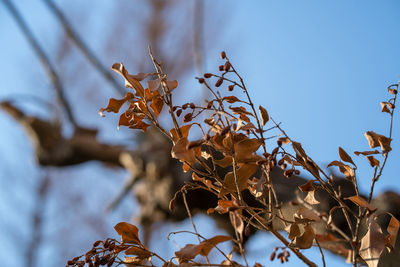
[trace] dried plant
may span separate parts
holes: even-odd
[[[357,177],[357,165],[343,148],[339,147],[339,159],[328,164],[327,168],[337,168],[353,186],[352,195],[344,196],[342,189],[328,173],[326,169],[320,166],[307,153],[300,143],[292,139],[261,105],[256,108],[242,78],[224,51],[219,55],[223,62],[217,74],[207,73],[196,79],[213,95],[202,107],[189,102],[179,106],[173,103],[174,90],[178,85],[177,81],[168,79],[161,63],[156,60],[149,48],[150,56],[155,68],[155,73],[129,74],[122,63],[113,64],[112,69],[124,78],[126,87],[133,89],[121,99],[110,98],[108,105],[100,110],[101,116],[105,112],[118,113],[126,102],[129,106],[120,116],[118,125],[145,131],[150,125],[156,128],[173,142],[171,156],[182,162],[183,171],[192,173],[192,181],[186,182],[170,202],[170,210],[174,209],[177,196],[181,194],[189,217],[193,219],[186,198],[192,190],[202,189],[214,194],[218,199],[216,206],[208,208],[207,213],[228,214],[235,233],[235,237],[219,236],[207,239],[198,232],[192,219],[194,235],[198,237],[199,244],[188,244],[175,253],[175,257],[167,260],[145,247],[139,239],[137,226],[124,222],[115,225],[115,229],[122,238],[121,242],[111,239],[96,241],[89,252],[68,262],[68,266],[82,266],[86,263],[90,266],[125,264],[129,266],[153,266],[152,258],[157,258],[163,262],[163,266],[243,266],[232,260],[232,251],[226,254],[216,246],[222,242],[232,241],[246,266],[248,266],[243,245],[244,237],[251,227],[272,233],[284,245],[271,252],[270,260],[278,259],[284,264],[292,253],[309,266],[317,266],[300,251],[315,246],[319,248],[324,267],[326,265],[323,249],[335,250],[355,266],[366,264],[370,267],[377,266],[383,250],[393,251],[400,223],[393,215],[381,212],[371,204],[375,185],[381,176],[391,150],[393,117],[399,83],[388,86],[391,99],[381,103],[382,111],[388,113],[390,119],[388,136],[369,131],[364,134],[371,150],[353,153],[358,156],[364,156],[372,168],[371,188],[367,199],[360,195]],[[299,187],[298,202],[282,203],[277,195],[270,171],[279,166],[288,180],[302,171],[308,173],[314,178]],[[316,196],[317,191],[324,192],[337,203],[326,214],[318,208],[320,202]],[[222,263],[211,263],[207,256],[214,247],[226,258]],[[345,228],[336,226],[334,216],[340,213],[344,215],[347,224]],[[375,221],[379,216],[390,216],[390,222],[385,230]],[[288,216],[282,210],[282,205],[293,205],[297,210]],[[163,122],[160,115],[163,111],[169,114],[170,123]],[[279,223],[288,233],[287,239],[279,231]],[[231,96],[231,91],[239,91],[244,97]],[[276,140],[276,146],[267,145],[266,140]],[[245,192],[251,192],[252,201],[244,197]],[[201,263],[198,256],[203,256],[207,263]],[[144,85],[144,79],[148,79],[146,89]],[[122,258],[121,254],[130,255]],[[255,267],[262,265],[256,262]]]

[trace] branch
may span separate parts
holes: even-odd
[[[42,47],[41,47],[19,12],[10,0],[3,0],[3,3],[10,13],[35,53],[38,57],[55,90],[59,101],[64,108],[66,112],[68,119],[75,128],[79,127],[73,115],[72,110],[64,94],[64,89],[57,73],[51,63],[49,59],[46,55]]]

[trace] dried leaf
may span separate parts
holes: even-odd
[[[391,114],[391,112],[387,105],[387,102],[380,102],[381,108],[381,112],[385,112]]]
[[[377,267],[379,262],[380,255],[385,247],[385,238],[380,227],[376,222],[372,215],[368,221],[368,231],[362,239],[361,238],[360,254],[363,259],[369,267]]]
[[[152,254],[151,252],[146,249],[145,248],[132,246],[133,247],[131,247],[125,251],[125,254],[128,255],[136,255],[141,259],[145,259],[149,258]]]
[[[104,116],[103,112],[111,112],[118,113],[123,104],[134,97],[133,94],[128,92],[123,99],[118,99],[110,98],[108,104],[106,108],[101,108],[99,111],[100,116]]]
[[[122,242],[127,243],[138,244],[140,245],[141,243],[138,236],[138,229],[136,226],[126,222],[121,222],[114,226],[114,228],[120,236],[121,234]]]
[[[241,191],[247,188],[249,178],[257,171],[258,167],[258,165],[254,164],[239,164],[239,168],[236,171],[237,181],[240,192]],[[235,179],[233,171],[228,173],[227,173],[224,180],[224,186],[221,190],[219,196],[223,196],[230,192],[236,192],[236,186]]]
[[[380,164],[379,160],[376,159],[372,156],[368,156],[366,157],[368,161],[371,166],[372,167],[379,166]]]
[[[235,114],[243,114],[253,116],[253,114],[252,114],[245,109],[245,108],[241,106],[239,107],[235,107],[229,106],[229,109],[231,109],[234,115]],[[249,122],[245,119],[243,119],[247,122]]]
[[[315,233],[311,225],[310,224],[306,224],[306,225],[304,228],[304,233],[300,236],[296,237],[293,243],[297,248],[303,249],[307,249],[311,247],[313,243],[313,241],[315,237]]]
[[[365,136],[367,139],[370,147],[372,148],[380,146],[383,153],[387,153],[387,152],[391,151],[391,149],[390,144],[392,139],[376,133],[372,131],[369,131],[365,133]]]
[[[189,125],[185,125],[179,128],[182,135],[182,138],[187,138],[191,127],[194,124],[187,124]],[[171,136],[174,142],[177,142],[180,138],[178,134],[176,129],[174,128],[170,130],[170,132]]]
[[[261,119],[262,126],[264,126],[269,120],[269,115],[266,109],[264,108],[260,105],[259,107],[259,111]]]
[[[361,207],[367,208],[370,212],[373,212],[377,210],[377,208],[372,205],[362,198],[362,197],[356,195],[351,197],[343,198],[346,200],[350,200],[354,203]]]
[[[286,227],[285,230],[289,233],[288,238],[293,241],[296,237],[300,236],[301,232],[299,227],[298,224],[294,223],[292,223],[292,224]]]
[[[313,184],[315,180],[309,180],[309,181],[302,185],[298,186],[299,189],[303,192],[305,192],[314,191],[315,189]]]
[[[140,83],[135,77],[135,76],[130,75],[123,65],[122,63],[116,63],[112,65],[112,69],[119,74],[125,79],[125,86],[131,88],[135,90],[137,96],[142,97],[144,97],[144,89]]]
[[[399,231],[400,223],[396,218],[392,216],[388,226],[387,229],[388,234],[389,232],[389,243],[393,249],[395,247],[398,231]]]
[[[174,158],[178,159],[182,162],[186,162],[190,164],[192,164],[197,161],[196,160],[196,154],[199,158],[201,155],[201,149],[200,147],[196,147],[192,149],[187,149],[187,146],[189,143],[186,137],[180,139],[176,142],[172,148],[171,152],[171,156]]]
[[[201,247],[198,245],[191,244],[187,244],[185,247],[174,253],[177,258],[179,263],[187,262],[193,259],[200,253]]]
[[[315,191],[309,191],[307,195],[304,199],[304,201],[310,204],[311,205],[316,205],[321,203],[317,200],[316,201],[315,195]]]
[[[361,151],[363,152],[355,151],[354,154],[356,154],[358,156],[361,154],[365,156],[374,154],[378,154],[381,153],[377,150],[372,150],[374,151]]]
[[[222,100],[224,100],[228,102],[229,103],[234,103],[240,101],[237,97],[233,96],[226,96],[225,98],[224,96]]]
[[[164,102],[161,96],[160,97],[154,98],[150,106],[154,113],[156,117],[157,118],[161,112],[164,104]]]
[[[254,159],[254,157],[253,153],[257,151],[261,145],[261,143],[258,139],[252,138],[254,139],[245,139],[239,142],[234,144],[235,154],[235,158],[237,162],[247,162],[252,159]],[[231,140],[231,138],[228,139]]]
[[[336,166],[338,166],[341,173],[342,173],[345,175],[346,179],[351,180],[355,177],[355,173],[353,168],[351,166],[347,165],[342,162],[338,161],[331,161],[333,162],[329,163],[327,167]]]
[[[178,82],[176,80],[168,81],[168,80],[165,82],[167,87],[170,92],[174,90],[174,89],[178,87]]]
[[[230,220],[233,227],[236,233],[238,233],[241,241],[242,237],[244,229],[244,223],[242,219],[239,215],[239,213],[238,211],[234,212],[230,211],[229,214]]]
[[[208,256],[209,253],[212,249],[213,248],[220,243],[225,242],[232,239],[228,236],[219,235],[212,238],[202,241],[199,246],[201,247],[200,250],[200,255],[204,256]]]
[[[343,148],[339,147],[339,155],[341,159],[342,160],[349,163],[354,164],[352,165],[356,166],[352,159],[348,154]]]
[[[295,218],[303,219],[307,220],[305,222],[308,220],[309,221],[313,221],[317,222],[321,220],[320,217],[311,210],[308,209],[304,207],[302,207],[298,210],[297,210],[295,214],[294,213]],[[303,222],[302,220],[301,222]]]
[[[214,163],[219,166],[223,168],[225,168],[229,166],[232,166],[232,158],[231,156],[227,156],[222,159],[220,160],[214,160]]]
[[[279,137],[277,141],[282,143],[286,145],[290,143],[291,142],[289,138],[285,137]]]
[[[160,89],[161,84],[161,80],[160,78],[156,78],[158,79],[151,80],[147,82],[149,91],[154,92],[154,91],[158,91],[159,87]]]

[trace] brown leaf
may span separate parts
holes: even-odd
[[[213,248],[220,243],[225,242],[232,239],[228,236],[219,235],[212,238],[202,241],[199,246],[200,246],[200,255],[204,256],[208,256],[209,253],[212,249]]]
[[[343,198],[346,200],[350,200],[354,203],[361,207],[367,208],[370,212],[373,212],[377,210],[377,208],[372,205],[362,198],[362,197],[356,195],[351,197]]]
[[[258,168],[258,164],[239,164],[239,168],[236,171],[237,181],[240,192],[247,188],[249,178],[256,172]],[[219,196],[223,196],[230,192],[236,192],[236,186],[235,179],[233,171],[228,173],[227,173],[224,180],[224,186],[221,190]]]
[[[285,230],[289,233],[288,238],[293,241],[296,237],[300,236],[301,232],[299,227],[298,224],[294,223],[292,223],[292,224],[286,227]]]
[[[296,211],[295,216],[296,217],[300,219],[304,219],[309,221],[313,221],[317,222],[321,220],[320,217],[311,210],[308,209],[304,207],[301,207],[300,209]]]
[[[387,102],[380,102],[381,108],[381,112],[385,112],[391,114],[391,112],[387,105]]]
[[[368,156],[366,157],[368,161],[371,166],[372,167],[379,166],[380,164],[379,160],[376,159],[372,156]]]
[[[137,258],[144,259],[149,258],[152,254],[151,252],[146,249],[145,248],[132,246],[133,247],[128,248],[125,252],[126,255],[136,255],[139,257]]]
[[[121,222],[114,226],[114,228],[120,236],[121,234],[122,242],[124,243],[141,244],[141,243],[138,236],[138,229],[136,226],[126,222]]]
[[[232,158],[231,156],[227,156],[222,159],[220,160],[214,160],[214,163],[219,166],[223,168],[225,168],[229,166],[232,166],[233,162],[232,164]]]
[[[167,87],[170,92],[174,90],[174,89],[178,87],[178,82],[176,80],[168,81],[168,80],[165,82]]]
[[[400,223],[396,218],[392,216],[388,226],[387,229],[388,234],[389,232],[389,243],[393,249],[395,247],[398,231],[399,231]]]
[[[158,91],[159,87],[160,89],[161,84],[161,80],[160,78],[156,78],[158,79],[151,80],[147,82],[149,91],[154,92],[154,91]]]
[[[348,154],[343,148],[339,147],[339,155],[341,159],[342,160],[349,163],[354,164],[352,165],[356,166],[352,159]]]
[[[236,202],[235,201],[220,199],[219,201],[218,199],[218,203],[217,207],[212,210],[212,212],[216,211],[217,212],[220,214],[224,214],[228,212],[232,207],[238,207]]]
[[[321,203],[317,200],[316,201],[315,195],[315,191],[309,191],[307,195],[304,199],[304,201],[310,204],[311,205],[316,205]]]
[[[383,250],[385,247],[385,238],[380,227],[376,222],[372,215],[368,221],[368,231],[362,239],[361,238],[360,254],[363,259],[369,267],[378,267],[379,259]]]
[[[229,109],[231,109],[234,115],[235,114],[243,114],[253,116],[253,114],[252,114],[245,109],[245,108],[241,106],[239,107],[235,107],[229,106]],[[243,119],[247,122],[249,122],[245,119]]]
[[[176,252],[175,251],[175,255],[178,259],[178,263],[188,262],[189,261],[193,259],[200,253],[201,249],[202,248],[198,245],[191,244],[187,244],[185,247]]]
[[[329,163],[327,167],[336,166],[338,166],[341,173],[343,173],[345,175],[346,179],[351,180],[355,177],[355,173],[353,168],[351,166],[347,165],[342,162],[338,161],[331,161],[333,162]]]
[[[234,144],[235,154],[235,158],[237,162],[246,162],[251,159],[255,159],[253,153],[257,151],[261,145],[261,143],[258,139],[252,138],[254,139],[245,139]]]
[[[285,137],[280,137],[280,139],[279,137],[277,141],[280,142],[282,142],[284,144],[289,144],[291,142],[289,138]]]
[[[390,144],[392,139],[376,133],[372,131],[369,131],[365,133],[365,136],[367,139],[370,147],[372,148],[380,146],[383,153],[387,153],[387,152],[391,151],[391,149]]]
[[[199,158],[201,155],[201,149],[200,147],[196,147],[192,149],[187,149],[187,146],[189,143],[186,137],[180,139],[176,142],[172,148],[171,152],[171,156],[174,158],[178,159],[182,162],[189,162],[187,163],[192,164],[197,161],[196,160],[196,154]]]
[[[259,107],[259,111],[261,119],[262,126],[264,126],[269,120],[269,115],[266,109],[264,108],[260,105]]]
[[[310,224],[306,224],[304,228],[304,233],[300,236],[296,237],[293,243],[297,248],[303,249],[307,249],[311,247],[313,243],[315,237],[315,233],[311,225]]]
[[[240,101],[237,97],[233,96],[226,96],[225,98],[224,96],[222,100],[224,100],[228,102],[229,103],[234,103]]]
[[[122,63],[115,63],[114,65],[113,63],[112,69],[119,74],[125,79],[125,86],[131,88],[135,90],[137,96],[142,97],[144,97],[144,89],[140,83],[135,77],[135,76],[130,75],[123,65]]]
[[[161,112],[164,104],[164,102],[161,96],[160,97],[154,98],[150,106],[154,113],[156,117],[157,118]]]
[[[99,111],[100,116],[104,116],[103,112],[111,112],[118,113],[123,104],[134,97],[133,94],[128,92],[123,99],[118,99],[110,98],[108,104],[106,108],[101,108]]]
[[[193,124],[187,124],[189,125],[185,125],[179,128],[182,135],[182,138],[188,137],[189,132],[191,127]],[[178,134],[176,129],[174,128],[170,130],[170,132],[171,136],[174,142],[177,142],[180,138]]]
[[[374,151],[361,151],[363,152],[355,151],[354,154],[356,154],[358,156],[361,154],[365,156],[374,154],[378,154],[381,153],[377,150],[372,150]]]
[[[230,211],[229,214],[230,220],[233,227],[236,233],[239,234],[240,238],[241,241],[243,233],[244,227],[244,223],[242,219],[239,215],[239,212],[237,211],[234,212]]]
[[[298,186],[299,189],[303,192],[305,192],[314,191],[315,189],[313,185],[313,184],[315,180],[309,180],[309,181],[302,185]]]

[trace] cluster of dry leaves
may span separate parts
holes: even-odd
[[[391,149],[392,121],[398,87],[397,83],[387,88],[392,97],[387,102],[381,102],[382,111],[390,114],[390,135],[386,136],[369,131],[364,134],[372,150],[353,153],[358,156],[365,156],[373,171],[369,198],[365,199],[359,193],[356,173],[357,167],[352,158],[343,148],[339,147],[339,160],[332,161],[327,167],[336,167],[353,184],[355,195],[344,199],[331,176],[310,157],[300,143],[293,140],[286,133],[269,115],[266,109],[261,106],[256,110],[244,82],[224,52],[219,55],[224,62],[219,68],[218,74],[206,73],[197,81],[210,91],[212,98],[200,106],[190,102],[180,106],[173,104],[173,92],[179,83],[167,79],[161,65],[149,51],[154,64],[156,72],[131,75],[120,62],[115,64],[111,68],[124,78],[126,87],[133,89],[122,99],[110,99],[107,107],[100,110],[101,116],[105,112],[118,113],[125,102],[129,105],[120,116],[118,125],[145,131],[150,125],[157,128],[174,143],[170,156],[181,161],[184,172],[192,171],[192,182],[186,183],[176,195],[182,194],[184,201],[192,189],[205,189],[219,197],[215,207],[210,207],[207,213],[228,214],[235,232],[235,238],[220,235],[206,240],[195,230],[194,234],[199,238],[199,244],[188,244],[175,253],[175,257],[167,260],[149,250],[139,241],[137,226],[123,222],[116,225],[115,229],[122,238],[122,242],[110,239],[96,242],[89,252],[68,262],[72,266],[82,266],[86,263],[90,266],[125,264],[129,266],[154,266],[151,259],[156,257],[166,266],[243,266],[232,260],[232,252],[225,254],[216,245],[230,240],[236,244],[235,251],[241,254],[244,263],[248,266],[243,246],[243,235],[248,234],[250,226],[271,233],[284,244],[276,258],[277,247],[271,254],[270,260],[278,259],[283,263],[288,261],[290,254],[294,254],[308,266],[317,266],[300,251],[318,245],[325,266],[323,248],[333,250],[346,257],[353,265],[366,264],[370,267],[377,266],[383,249],[394,250],[400,222],[390,214],[380,214],[371,203],[375,182],[379,180]],[[281,209],[283,203],[278,199],[270,173],[275,168],[281,168],[288,179],[302,170],[311,174],[313,179],[300,186],[299,202],[294,204],[297,212],[285,217]],[[319,211],[317,207],[320,203],[314,194],[319,190],[323,191],[336,201],[337,205],[326,214]],[[211,264],[207,256],[214,247],[226,258],[223,262]],[[341,212],[346,218],[348,229],[341,229],[334,224],[333,216]],[[377,216],[391,216],[389,226],[383,231],[375,220]],[[170,130],[161,123],[163,109],[174,127]],[[257,205],[251,205],[244,200],[243,193],[246,189],[250,192]],[[288,234],[286,239],[275,227],[277,221],[283,224]],[[267,147],[266,142],[270,139],[276,139],[276,147]],[[242,99],[230,94],[234,90],[244,93]],[[176,197],[170,201],[170,210],[174,208]],[[122,252],[129,256],[122,258],[118,256]],[[149,77],[146,89],[143,81]],[[196,135],[202,137],[191,141]],[[191,211],[186,204],[189,217]],[[322,226],[326,231],[317,230]],[[262,266],[256,262],[255,267]],[[278,134],[272,135],[275,130]]]

